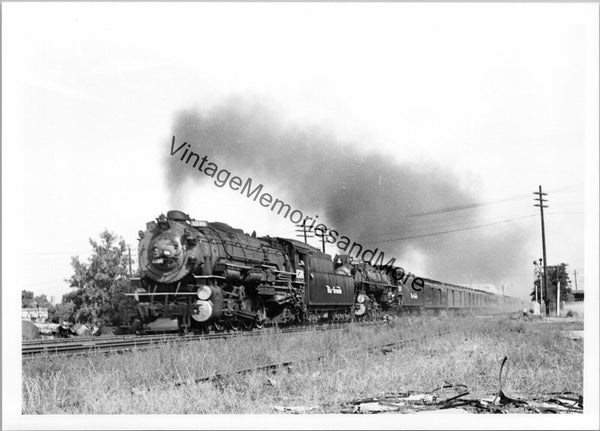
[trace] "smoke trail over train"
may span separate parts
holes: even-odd
[[[482,215],[476,205],[479,200],[476,188],[463,188],[460,174],[449,167],[408,161],[400,163],[385,154],[364,151],[368,144],[343,142],[323,127],[285,124],[269,106],[238,99],[232,99],[223,104],[206,110],[193,109],[182,111],[175,118],[172,133],[181,142],[185,141],[196,144],[213,160],[217,160],[224,166],[274,184],[285,191],[296,207],[319,214],[328,221],[328,226],[342,231],[368,248],[378,248],[398,258],[416,252],[425,257],[427,271],[425,275],[449,281],[466,283],[470,280],[491,283],[501,281],[506,269],[496,263],[500,255],[505,265],[517,264],[515,250],[528,239],[523,231],[512,229],[509,234],[493,229],[468,230],[441,235],[424,236],[448,226],[471,226],[477,224]],[[167,154],[165,160],[172,207],[177,207],[185,198],[181,193],[183,183],[189,180],[202,182],[211,180],[191,169],[183,169],[180,162]],[[461,212],[459,220],[456,213],[430,214],[441,208],[471,206],[471,210]]]

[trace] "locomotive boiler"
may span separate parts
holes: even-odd
[[[267,237],[257,238],[223,223],[194,220],[181,211],[171,211],[146,224],[146,230],[139,233],[139,259],[141,278],[133,280],[138,284],[132,295],[136,301],[136,317],[132,324],[134,330],[173,325],[185,332],[193,328],[231,329],[261,327],[266,321],[283,324],[306,321],[351,319],[354,311],[354,282],[352,276],[336,273],[330,256],[309,245],[291,239]]]

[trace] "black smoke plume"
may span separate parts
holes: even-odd
[[[401,260],[415,250],[424,256],[427,273],[419,275],[457,283],[493,283],[505,279],[507,266],[518,255],[513,251],[526,240],[522,232],[498,235],[493,228],[469,230],[440,235],[422,236],[441,231],[476,225],[480,218],[477,190],[459,186],[460,175],[449,167],[408,160],[399,164],[388,155],[364,150],[368,145],[342,142],[322,127],[285,124],[276,112],[261,104],[238,99],[232,100],[208,110],[193,109],[180,112],[176,117],[172,132],[178,143],[187,142],[212,161],[238,175],[244,174],[264,184],[267,190],[285,190],[287,202],[311,216],[318,214],[327,225],[371,249],[376,247],[397,258],[397,263],[411,271]],[[165,147],[169,189],[172,194],[171,204],[175,206],[182,201],[181,186],[186,180],[207,181],[211,180],[168,154],[169,142]],[[474,206],[467,211],[430,214],[441,208]],[[421,238],[389,240],[416,236]]]

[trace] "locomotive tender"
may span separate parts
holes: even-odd
[[[486,292],[426,279],[416,287],[400,267],[377,267],[341,254],[334,258],[305,243],[280,237],[257,237],[223,223],[194,220],[181,211],[170,211],[147,224],[146,231],[139,231],[139,261],[142,276],[133,280],[136,285],[133,295],[136,305],[136,315],[130,324],[135,332],[170,327],[186,332],[192,329],[216,330],[261,327],[266,323],[290,324],[295,322],[344,321],[379,318],[381,314],[393,311],[430,308],[439,309],[518,309],[516,300]]]

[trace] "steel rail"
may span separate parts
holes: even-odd
[[[272,334],[335,330],[346,328],[352,323],[356,326],[362,327],[386,325],[385,321],[379,322],[353,322],[323,325],[306,325],[293,327],[256,329],[251,331],[235,331],[200,334],[193,333],[184,335],[178,334],[144,335],[117,336],[107,337],[87,337],[83,339],[53,340],[44,340],[40,342],[22,342],[22,358],[29,358],[44,355],[49,356],[86,354],[92,352],[121,352],[134,349],[160,345],[171,342],[178,343],[195,341],[250,337]]]

